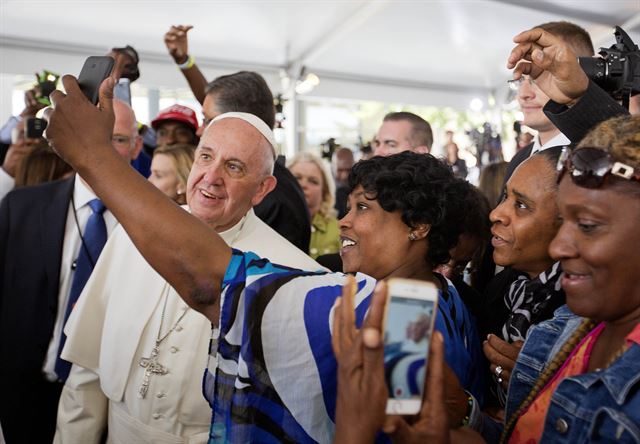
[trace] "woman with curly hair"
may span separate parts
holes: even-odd
[[[448,167],[441,161],[429,155],[405,152],[388,157],[377,157],[356,163],[349,176],[350,193],[347,203],[347,213],[340,221],[342,247],[340,253],[345,273],[361,272],[380,280],[392,277],[418,279],[434,283],[441,290],[435,326],[444,336],[446,361],[465,387],[474,393],[483,385],[483,376],[479,370],[482,360],[474,322],[454,286],[432,270],[436,267],[449,261],[451,252],[464,228],[464,197],[468,191],[465,183],[455,178]]]
[[[309,254],[314,259],[321,255],[338,253],[340,246],[338,223],[334,207],[335,199],[335,183],[327,165],[318,157],[308,152],[301,152],[294,156],[287,167],[298,181],[303,191],[311,219],[311,236],[309,250]]]

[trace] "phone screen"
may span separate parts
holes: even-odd
[[[437,290],[434,297],[422,298],[390,294],[384,337],[385,376],[389,392],[388,413],[408,414],[417,413],[421,406],[429,346],[432,334],[437,304]],[[392,285],[389,292],[393,291]]]

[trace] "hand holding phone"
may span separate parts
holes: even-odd
[[[70,75],[61,77],[65,92],[58,90],[54,91],[50,97],[53,106],[45,110],[44,117],[48,123],[45,136],[52,148],[66,161],[76,169],[80,169],[94,158],[96,153],[100,151],[113,153],[112,138],[115,117],[113,103],[113,95],[114,79],[110,77],[95,82],[96,88],[95,95],[101,97],[100,109],[93,104],[99,100],[88,100],[77,79]]]
[[[387,414],[405,415],[418,413],[421,408],[429,345],[433,331],[435,317],[437,313],[438,290],[432,283],[415,280],[393,278],[388,281],[389,295],[384,331],[384,347],[385,377],[389,391],[389,398],[387,402]]]
[[[107,56],[89,56],[86,60],[78,77],[78,83],[82,91],[89,100],[95,105],[98,103],[100,85],[111,74],[114,64],[114,58]]]
[[[376,432],[383,426],[387,396],[387,388],[385,383],[382,342],[382,326],[387,296],[385,282],[378,283],[370,300],[368,312],[360,330],[356,328],[355,296],[357,287],[353,276],[347,276],[347,281],[343,288],[342,296],[336,303],[332,311],[332,344],[338,368],[338,383],[336,405],[336,433],[334,443],[338,444],[347,443],[351,444],[370,443],[374,441]]]

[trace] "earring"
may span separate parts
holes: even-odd
[[[409,237],[408,235],[408,239],[411,241],[413,241],[417,240],[417,236],[414,232],[410,232]]]

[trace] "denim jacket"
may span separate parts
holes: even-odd
[[[541,443],[611,443],[615,442],[640,443],[640,346],[634,343],[622,356],[606,369],[567,378],[561,381],[554,393],[546,417]],[[509,418],[527,396],[542,371],[582,322],[582,318],[574,315],[565,304],[556,311],[552,319],[541,323],[531,329],[518,358],[509,385],[505,417]],[[485,418],[480,431],[488,442],[498,442],[503,425]]]

